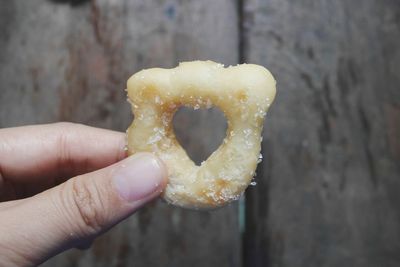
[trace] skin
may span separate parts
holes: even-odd
[[[124,149],[126,136],[122,133],[70,123],[57,123],[53,124],[0,129],[0,266],[36,266],[56,254],[73,247],[87,248],[95,238],[106,231],[111,227],[129,216],[142,206],[158,196],[166,185],[166,169],[162,162],[151,154],[145,153],[127,157]]]

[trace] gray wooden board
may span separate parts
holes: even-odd
[[[58,0],[0,1],[0,127],[66,120],[123,131],[132,119],[123,89],[127,78],[138,69],[157,66],[172,67],[182,60],[211,59],[232,65],[239,60],[261,64],[269,68],[278,80],[278,96],[266,119],[263,147],[264,160],[258,171],[257,186],[250,188],[246,198],[246,227],[243,250],[244,266],[400,266],[400,179],[400,51],[400,4],[395,0],[336,1],[316,0],[166,1]],[[213,212],[201,213],[174,208],[158,201],[150,205],[96,241],[88,251],[71,251],[55,258],[43,266],[241,266],[241,249],[237,205]],[[217,110],[195,113],[183,109],[174,119],[175,129],[180,141],[195,161],[199,162],[215,149],[224,135],[224,118]]]
[[[95,1],[31,0],[17,0],[0,2],[0,107],[0,127],[60,121],[78,122],[94,126],[124,131],[131,122],[132,117],[124,90],[127,78],[139,69],[151,67],[172,67],[182,60],[210,59],[228,64],[236,64],[238,60],[238,23],[236,2],[227,0],[215,1],[156,1],[129,1],[99,0]],[[212,212],[195,212],[172,207],[157,200],[100,238],[86,251],[73,250],[56,257],[43,266],[239,266],[241,262],[241,247],[238,220],[237,204]],[[197,161],[206,158],[224,137],[224,118],[217,110],[199,112],[192,121],[190,111],[180,111],[175,120],[175,129],[184,146]]]
[[[263,144],[264,160],[258,171],[257,186],[250,189],[246,199],[246,230],[244,246],[246,266],[364,266],[400,266],[400,44],[400,2],[396,0],[335,1],[325,0],[245,0],[243,8],[243,60],[261,64],[269,68],[277,79],[278,95],[267,116]]]

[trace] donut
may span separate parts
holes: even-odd
[[[162,198],[171,204],[190,209],[212,209],[221,207],[239,198],[252,180],[258,163],[260,159],[261,135],[265,115],[275,96],[275,80],[269,71],[262,66],[251,64],[243,64],[226,68],[221,64],[210,61],[181,62],[178,67],[170,69],[154,68],[142,70],[131,76],[127,82],[128,101],[131,102],[134,119],[127,131],[127,147],[129,155],[139,152],[152,152],[164,161],[168,171],[168,183],[162,194]],[[219,148],[210,155],[208,159],[197,166],[188,156],[176,139],[172,124],[174,113],[182,106],[196,108],[210,108],[214,106],[222,110],[227,120],[227,129],[226,136]]]

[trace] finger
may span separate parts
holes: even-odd
[[[160,194],[166,183],[166,170],[163,164],[150,153],[139,153],[109,167],[87,174],[73,178],[63,184],[23,201],[13,207],[0,212],[0,233],[0,258],[23,263],[18,265],[32,265],[40,263],[49,257],[64,250],[89,241],[105,231],[134,212],[140,207]]]
[[[27,200],[25,199],[20,199],[16,200],[3,202],[0,203],[0,212],[1,212],[7,209],[12,208],[25,201]]]
[[[0,173],[7,182],[14,184],[22,184],[26,183],[37,184],[42,182],[52,186],[56,180],[48,181],[49,178],[55,179],[74,176],[110,165],[125,157],[125,138],[123,133],[90,127],[78,124],[68,123],[57,123],[51,124],[0,129]]]

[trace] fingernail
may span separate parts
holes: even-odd
[[[140,153],[129,157],[121,162],[118,168],[113,175],[113,181],[116,189],[122,198],[129,202],[140,200],[148,196],[161,189],[164,177],[166,174],[165,168],[161,162],[154,156],[148,153]]]

